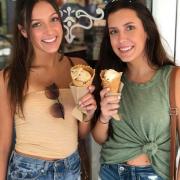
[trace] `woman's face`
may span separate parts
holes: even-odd
[[[144,29],[143,25],[141,21],[136,14],[136,12],[130,9],[122,9],[109,15],[108,20],[108,25],[111,44],[113,50],[118,57],[124,62],[130,63],[135,62],[141,60],[142,60],[146,57],[145,52],[145,45],[147,38],[147,34]]]
[[[47,53],[52,53],[57,52],[61,43],[63,34],[62,26],[58,15],[55,10],[48,2],[44,1],[39,1],[34,7],[32,12],[31,25],[30,33],[31,33],[30,37],[33,47],[35,51],[35,54],[44,52]]]

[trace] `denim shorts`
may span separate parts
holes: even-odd
[[[100,178],[102,180],[163,180],[154,170],[151,165],[145,166],[132,166],[125,164],[102,164],[100,170],[100,174],[99,172]]]
[[[80,180],[80,159],[79,154],[77,151],[65,159],[52,161],[47,160],[43,160],[29,157],[16,153],[18,152],[13,151],[9,163],[8,172],[8,176],[7,180]]]

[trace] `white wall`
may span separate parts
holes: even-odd
[[[180,65],[180,18],[177,19],[177,12],[179,17],[180,15],[180,4],[178,5],[179,7],[177,8],[177,5],[179,0],[170,0],[172,1],[166,0],[153,0],[153,8],[152,13],[155,19],[159,29],[162,36],[162,40],[165,47],[169,55],[173,58],[175,58],[177,64]],[[178,12],[177,10],[178,8]]]

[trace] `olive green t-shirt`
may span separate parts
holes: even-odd
[[[151,80],[143,84],[139,84],[129,81],[123,73],[122,81],[124,85],[122,92],[119,112],[122,118],[119,122],[113,119],[111,121],[112,129],[112,133],[106,142],[103,144],[101,152],[101,163],[112,163],[110,164],[118,163],[122,163],[127,161],[145,152],[149,157],[151,161],[152,165],[154,169],[159,175],[165,179],[169,179],[170,141],[169,122],[170,124],[169,111],[169,78],[172,67],[173,66],[167,65],[158,70]]]

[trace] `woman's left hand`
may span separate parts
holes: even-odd
[[[95,86],[92,85],[88,87],[88,91],[89,90],[87,94],[81,98],[79,102],[79,107],[80,105],[81,109],[85,110],[87,113],[86,119],[84,119],[84,121],[88,121],[91,120],[97,107],[96,101],[93,95],[94,94],[92,94],[95,89]]]

